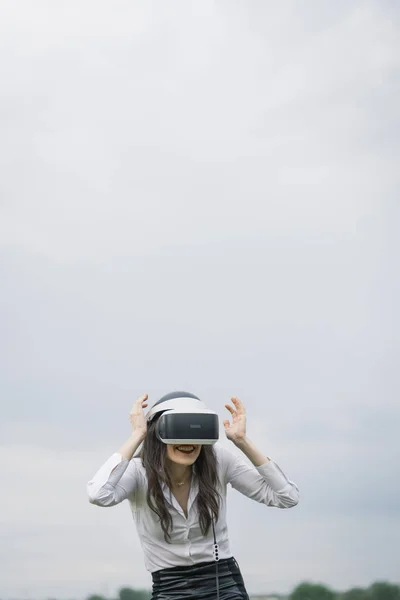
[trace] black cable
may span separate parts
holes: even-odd
[[[219,552],[218,543],[217,545],[215,530],[214,523],[214,519],[212,519],[212,524],[214,540],[214,549],[213,551],[216,568],[216,584],[217,596],[217,600],[219,600],[219,574],[218,570]]]

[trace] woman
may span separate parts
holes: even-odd
[[[297,486],[288,480],[276,463],[259,451],[246,435],[246,415],[244,406],[238,398],[231,398],[233,406],[225,404],[233,420],[223,420],[226,436],[250,460],[247,461],[217,444],[211,445],[186,444],[180,445],[162,443],[156,435],[156,427],[160,411],[152,421],[148,422],[144,413],[148,398],[147,393],[136,401],[130,415],[132,434],[119,451],[111,456],[88,484],[89,502],[101,506],[112,506],[129,499],[144,554],[146,567],[151,572],[153,585],[152,600],[181,600],[185,598],[215,600],[249,600],[239,567],[230,550],[226,516],[227,483],[251,499],[269,506],[288,508],[297,505],[299,494]],[[180,392],[162,397],[156,404],[161,404],[173,397],[184,403],[187,398],[199,399],[191,394]],[[134,456],[141,444],[140,454]]]

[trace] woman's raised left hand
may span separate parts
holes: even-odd
[[[243,440],[246,436],[246,414],[244,406],[240,400],[236,397],[232,397],[231,400],[235,408],[228,404],[225,405],[225,406],[232,416],[232,423],[228,420],[224,420],[223,423],[225,428],[225,432],[228,439],[235,443]]]

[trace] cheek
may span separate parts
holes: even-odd
[[[167,456],[169,459],[173,458],[174,452],[172,447],[168,445],[167,446]]]

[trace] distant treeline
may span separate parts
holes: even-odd
[[[297,586],[292,592],[289,597],[290,600],[400,600],[400,585],[393,584],[388,582],[381,581],[374,583],[367,588],[356,587],[343,592],[339,592],[321,584],[305,582]]]
[[[257,595],[250,597],[256,600],[266,599],[287,600],[400,600],[400,585],[394,584],[388,582],[380,581],[373,584],[367,588],[356,587],[345,591],[337,591],[321,584],[307,582],[303,582],[293,589],[289,596],[284,596],[279,594],[267,593],[263,596]],[[148,590],[139,590],[128,588],[121,588],[118,594],[118,598],[113,600],[150,600],[152,593]],[[111,600],[99,595],[92,595],[86,600]]]

